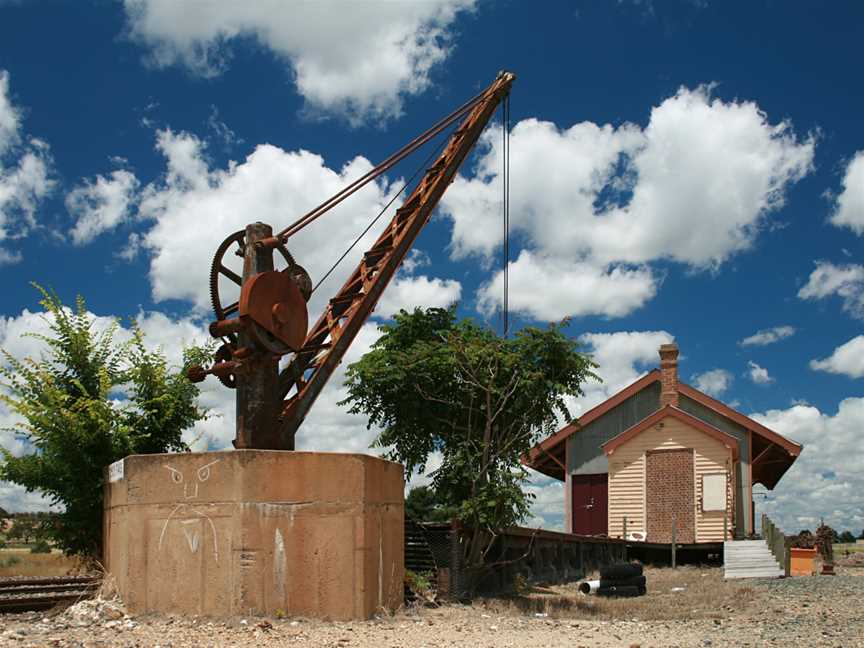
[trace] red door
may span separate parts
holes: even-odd
[[[588,475],[572,475],[572,509],[573,533],[583,535],[606,535],[608,531],[608,473]]]

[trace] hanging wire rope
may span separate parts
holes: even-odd
[[[509,330],[509,279],[510,237],[509,206],[510,174],[509,126],[510,122],[510,98],[508,93],[502,103],[502,185],[503,239],[503,297],[501,314],[502,318],[502,337],[507,338]]]
[[[447,134],[416,169],[412,175],[393,196],[377,215],[373,219],[339,258],[314,286],[310,294],[313,294],[317,289],[331,274],[378,221],[389,209],[400,195],[404,194],[407,189],[434,158],[438,156],[452,133]]]

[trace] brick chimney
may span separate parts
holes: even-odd
[[[660,345],[659,351],[660,359],[661,383],[660,406],[662,408],[668,405],[678,407],[678,359],[679,351],[678,346],[674,343]]]

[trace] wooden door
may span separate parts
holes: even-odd
[[[608,531],[608,475],[605,473],[589,475],[571,475],[572,487],[572,509],[573,533],[583,535],[605,535]]]
[[[695,543],[695,511],[694,462],[692,449],[650,451],[646,453],[646,496],[647,518],[647,541],[655,543],[671,543],[673,518],[676,530],[676,543]]]

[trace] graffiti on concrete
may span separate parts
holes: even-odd
[[[202,534],[209,527],[213,543],[213,560],[218,563],[218,540],[214,523],[206,513],[198,509],[194,500],[198,498],[200,485],[210,479],[211,467],[222,460],[218,459],[198,468],[195,472],[195,477],[189,479],[185,478],[183,472],[169,465],[163,465],[170,473],[170,479],[172,483],[183,487],[183,500],[178,502],[164,522],[159,539],[158,547],[161,551],[169,525],[173,522],[179,524],[187,545],[191,553],[196,554],[201,546]],[[202,519],[205,524],[202,528]]]

